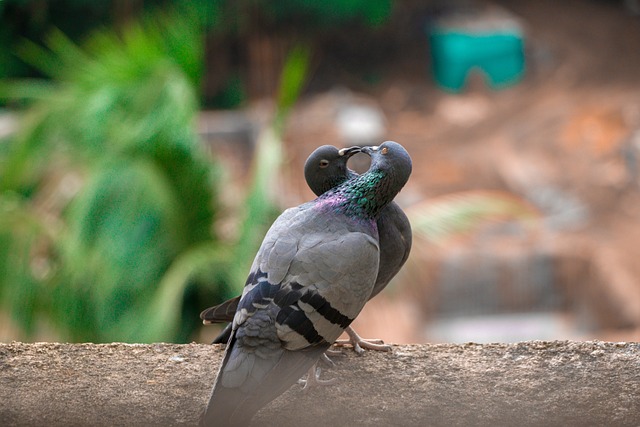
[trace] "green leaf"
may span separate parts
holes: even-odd
[[[224,269],[229,267],[229,253],[228,249],[218,244],[206,243],[191,248],[176,258],[161,280],[151,301],[146,301],[144,306],[138,311],[131,311],[123,321],[127,330],[123,331],[123,336],[130,336],[141,342],[166,341],[174,340],[178,334],[184,295],[187,289],[192,283],[192,279],[202,274],[202,272],[211,269]],[[199,320],[194,317],[195,321]]]
[[[300,45],[291,50],[287,57],[280,78],[280,84],[276,106],[277,110],[274,127],[278,133],[281,133],[284,120],[300,95],[307,77],[310,57],[310,51],[308,47]]]

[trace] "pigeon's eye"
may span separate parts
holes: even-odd
[[[389,150],[388,149],[387,147],[383,147],[380,151],[381,154],[383,155],[387,154]]]
[[[330,162],[328,160],[324,159],[320,161],[319,166],[322,168],[326,168],[329,164]]]

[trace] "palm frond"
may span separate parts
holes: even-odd
[[[406,212],[411,222],[414,234],[434,242],[438,242],[453,235],[470,232],[489,221],[516,220],[528,224],[533,224],[540,216],[539,212],[525,200],[510,193],[497,191],[481,191],[475,190],[449,194],[425,201],[409,207]]]
[[[20,54],[53,78],[44,96],[37,97],[26,112],[18,133],[7,142],[8,149],[3,152],[0,195],[18,194],[28,198],[36,197],[47,188],[43,183],[49,171],[59,168],[74,168],[85,184],[60,214],[61,232],[52,238],[49,257],[56,268],[47,279],[46,292],[32,293],[41,300],[32,302],[24,292],[34,288],[26,282],[44,285],[27,275],[33,256],[35,241],[27,231],[13,231],[12,246],[21,245],[19,266],[4,265],[18,281],[5,284],[10,290],[0,296],[15,295],[41,309],[66,339],[100,341],[147,341],[176,338],[157,328],[139,328],[158,319],[158,314],[146,308],[167,292],[163,287],[174,264],[193,248],[203,244],[217,244],[211,228],[216,211],[215,168],[200,144],[194,126],[198,105],[195,85],[199,80],[203,49],[199,26],[191,27],[187,16],[158,13],[130,26],[120,33],[110,30],[100,30],[80,47],[60,32],[54,31],[43,48],[25,41]],[[27,82],[0,88],[6,96],[27,97],[37,95],[40,83]],[[0,211],[0,226],[16,219]],[[167,331],[176,331],[181,326],[163,324]],[[178,283],[173,295],[179,295],[184,283]],[[183,307],[177,306],[178,317]]]

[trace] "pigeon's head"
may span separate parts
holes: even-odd
[[[412,171],[412,162],[410,156],[403,146],[396,142],[392,141],[386,141],[377,146],[370,146],[362,147],[361,152],[368,154],[371,158],[371,164],[370,171],[375,170],[383,171],[386,174],[390,175],[395,186],[402,188],[407,181]]]
[[[332,188],[341,184],[353,176],[355,176],[355,172],[349,170],[347,166],[348,160],[355,154],[361,151],[361,147],[357,146],[339,149],[330,145],[325,145],[316,149],[308,158],[305,163],[304,169],[304,173],[306,181],[311,190],[318,196]]]

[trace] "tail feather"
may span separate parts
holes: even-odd
[[[244,368],[250,364],[250,370],[245,374],[243,382],[230,387],[228,383],[233,383],[233,379],[225,378],[225,369],[229,363],[229,357],[237,357],[237,351],[243,352],[242,348],[234,348],[237,344],[235,337],[232,337],[212,391],[207,407],[202,415],[200,423],[203,426],[246,426],[260,409],[283,393],[308,371],[330,344],[316,346],[305,350],[291,351],[281,349],[276,356],[265,359],[252,354],[254,363],[243,364]]]
[[[201,312],[200,317],[203,321],[204,324],[219,323],[228,322],[232,322],[240,300],[240,296],[237,296],[218,305],[208,308]]]

